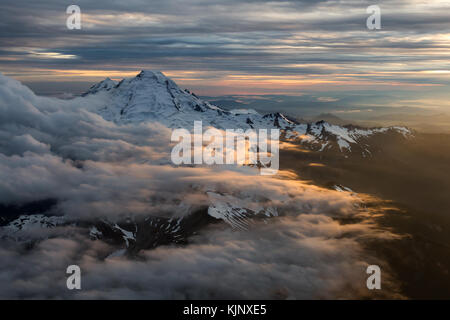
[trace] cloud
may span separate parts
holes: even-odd
[[[296,216],[279,218],[269,224],[258,223],[247,231],[233,231],[220,225],[211,226],[193,238],[190,245],[182,247],[166,246],[143,252],[140,260],[130,260],[123,257],[104,258],[111,249],[106,244],[77,236],[70,239],[56,238],[43,241],[27,254],[0,245],[0,278],[2,282],[0,298],[87,299],[274,299],[349,298],[374,297],[365,286],[367,264],[380,264],[383,268],[383,291],[378,297],[391,298],[401,298],[396,284],[390,276],[386,265],[363,251],[357,239],[372,235],[370,227],[363,225],[341,225],[328,216],[301,214]],[[82,271],[82,291],[68,291],[65,286],[66,276],[64,272],[67,266],[74,263],[80,266]]]
[[[328,97],[319,97],[318,96],[317,101],[322,102],[335,102],[340,100],[338,98]]]

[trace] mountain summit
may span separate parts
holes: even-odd
[[[112,88],[116,86],[116,83],[108,77],[104,80],[90,87],[90,89],[86,92],[81,95],[84,96],[91,94],[94,94],[101,91],[108,91],[112,89]]]

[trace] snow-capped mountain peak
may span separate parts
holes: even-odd
[[[165,82],[166,81],[173,81],[164,75],[161,71],[155,70],[141,70],[141,72],[135,77],[138,79],[147,79],[151,78],[156,80],[161,83]]]
[[[332,150],[347,154],[355,152],[365,157],[371,157],[375,150],[380,148],[374,147],[376,138],[391,138],[398,137],[406,139],[413,137],[413,132],[407,128],[403,127],[362,128],[352,125],[340,126],[331,124],[325,121],[317,121],[319,122],[304,124],[298,124],[287,131],[286,137],[294,141],[298,141],[303,145],[314,151],[327,151]],[[378,145],[383,142],[379,142]]]
[[[104,107],[99,112],[105,119],[119,123],[153,122],[156,121],[171,127],[185,127],[192,126],[194,120],[205,120],[207,125],[214,126],[213,119],[222,114],[232,114],[227,111],[212,105],[207,102],[200,99],[193,94],[186,90],[179,88],[175,82],[168,78],[162,73],[158,71],[143,70],[135,77],[122,80],[113,88],[109,92],[109,98],[106,102]]]
[[[95,94],[102,91],[108,91],[112,89],[112,88],[116,86],[116,82],[107,77],[107,78],[96,84],[90,87],[90,89],[86,92],[81,95],[84,96],[91,94]]]

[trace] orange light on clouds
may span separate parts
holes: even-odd
[[[381,70],[364,73],[336,72],[332,74],[267,75],[259,74],[231,74],[227,72],[183,70],[161,70],[165,75],[171,78],[182,87],[190,89],[201,95],[246,95],[279,94],[299,95],[305,90],[324,91],[331,89],[340,91],[347,90],[372,88],[401,87],[408,90],[420,87],[437,87],[443,85],[438,83],[423,83],[413,80],[423,74],[433,74],[440,77],[448,77],[449,70],[403,71],[390,71]],[[53,81],[68,82],[75,81],[95,83],[107,77],[117,80],[134,76],[140,72],[139,68],[122,70],[109,70],[104,68],[99,70],[85,69],[36,69],[29,69],[23,74],[15,70],[3,72],[7,75],[11,75],[21,81]],[[400,75],[407,76],[412,81],[406,82],[395,80],[389,80],[389,75]]]

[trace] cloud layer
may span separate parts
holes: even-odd
[[[103,96],[63,100],[39,97],[16,81],[0,75],[0,200],[0,204],[21,204],[42,199],[57,199],[56,213],[63,214],[70,220],[90,222],[97,218],[119,219],[144,215],[178,217],[211,204],[206,191],[215,191],[254,203],[278,208],[279,217],[255,222],[248,231],[234,231],[225,224],[210,225],[191,238],[188,246],[163,246],[154,250],[141,252],[139,261],[121,257],[107,257],[116,249],[102,242],[89,240],[87,229],[70,226],[62,226],[45,232],[49,239],[37,242],[31,248],[5,240],[0,240],[0,298],[150,298],[154,299],[275,298],[286,299],[371,297],[365,286],[365,267],[369,264],[380,264],[386,267],[386,297],[397,295],[396,283],[389,276],[388,266],[365,250],[363,244],[373,240],[390,241],[397,236],[378,228],[373,217],[374,213],[358,204],[361,200],[348,193],[334,191],[307,184],[291,173],[284,172],[278,177],[259,176],[257,170],[246,167],[174,167],[169,163],[170,129],[157,124],[119,125],[104,120],[93,112],[102,102]],[[67,291],[65,268],[72,263],[82,268],[82,290],[78,292]],[[338,220],[350,217],[358,222],[342,225]]]
[[[41,242],[30,252],[22,252],[19,248],[1,246],[0,251],[0,278],[3,284],[0,290],[0,298],[129,299],[295,299],[401,297],[396,284],[389,274],[387,265],[363,251],[358,238],[375,236],[369,227],[364,225],[342,225],[323,215],[300,214],[294,217],[286,217],[278,219],[269,224],[258,224],[248,231],[234,231],[221,225],[208,228],[193,238],[191,244],[185,247],[162,247],[142,253],[141,260],[130,260],[123,257],[114,257],[103,259],[111,250],[107,245],[99,241],[94,242],[75,234],[70,238],[54,238]],[[365,270],[369,264],[380,264],[383,269],[383,291],[379,293],[369,292],[365,286],[366,276]],[[65,288],[66,276],[64,272],[67,266],[74,263],[80,266],[82,271],[82,291],[70,291]]]
[[[0,19],[4,25],[0,33],[0,69],[10,75],[31,83],[49,81],[55,87],[64,88],[56,81],[96,81],[107,75],[118,78],[130,75],[143,68],[160,69],[180,83],[204,94],[215,95],[221,94],[278,93],[298,94],[304,92],[330,90],[349,92],[356,90],[387,90],[395,94],[400,91],[421,88],[422,94],[433,91],[434,97],[438,94],[444,104],[449,80],[448,75],[449,63],[449,3],[443,0],[424,1],[412,0],[378,1],[382,14],[382,30],[372,31],[366,29],[367,8],[373,1],[335,0],[311,1],[215,1],[195,0],[173,1],[129,1],[126,5],[108,1],[77,1],[82,11],[82,30],[67,30],[65,8],[56,1],[46,0],[35,4],[19,1],[4,1],[1,6]],[[74,85],[72,90],[80,90]]]

